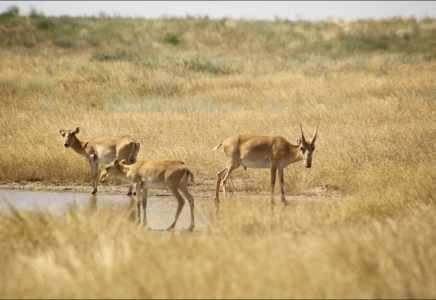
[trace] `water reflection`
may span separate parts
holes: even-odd
[[[90,196],[89,201],[88,211],[93,212],[97,211],[97,196],[94,194]]]
[[[9,211],[10,209],[6,202],[6,199],[17,211],[30,210],[38,211],[63,212],[67,211],[72,207],[85,211],[96,212],[102,209],[125,211],[130,211],[130,217],[133,221],[137,221],[136,210],[136,196],[128,196],[123,194],[117,195],[100,193],[93,195],[87,193],[71,192],[32,191],[20,190],[0,190],[0,210]],[[147,204],[147,227],[155,229],[165,229],[172,223],[177,207],[177,200],[172,196],[150,196],[149,194]],[[212,199],[207,199],[195,198],[195,214],[196,230],[203,225],[205,221],[209,219],[209,213],[214,205]],[[185,205],[180,216],[176,226],[177,229],[184,229],[189,227],[190,223],[190,210],[188,205]]]

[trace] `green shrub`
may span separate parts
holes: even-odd
[[[123,61],[121,60],[130,61],[135,61],[139,60],[139,58],[138,54],[134,53],[129,53],[124,50],[117,49],[115,52],[111,53],[108,52],[103,50],[104,51],[99,51],[92,54],[91,61]]]
[[[391,39],[387,36],[384,35],[380,36],[364,36],[348,39],[345,43],[345,48],[348,50],[375,51],[378,50],[387,50],[391,41]]]
[[[99,37],[95,36],[89,36],[86,40],[87,43],[91,46],[95,47],[99,45],[101,41]]]
[[[19,14],[19,7],[14,5],[12,6],[11,6],[7,8],[7,12],[13,15],[14,16],[20,15]]]
[[[432,54],[427,56],[426,59],[428,61],[436,60],[436,53],[434,53]]]
[[[44,30],[52,30],[56,27],[54,22],[52,20],[45,18],[40,20],[36,23],[36,27],[39,29]]]
[[[213,62],[207,58],[202,58],[197,56],[192,58],[183,60],[183,66],[187,69],[192,70],[198,72],[216,74],[226,74],[224,75],[233,74],[239,71],[232,68],[232,63],[229,63],[225,60],[217,61]]]
[[[75,43],[74,41],[67,39],[60,38],[58,39],[53,39],[53,44],[54,44],[59,47],[64,48],[70,48],[74,47]]]
[[[167,34],[164,38],[163,42],[167,44],[178,45],[180,42],[180,37],[179,39],[178,35],[174,34]]]
[[[8,18],[16,16],[20,15],[19,14],[19,8],[20,7],[12,5],[14,6],[9,6],[7,9],[7,11],[1,14],[0,13],[0,18]]]

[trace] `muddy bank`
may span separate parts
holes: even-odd
[[[0,183],[0,189],[34,190],[35,191],[67,191],[89,193],[90,195],[93,188],[91,184],[71,184],[69,183],[63,184],[55,182],[42,182],[38,181],[36,182],[23,181],[19,182]],[[98,187],[98,193],[126,194],[129,188],[129,184],[107,184],[103,185],[99,184]],[[205,197],[208,195],[213,196],[212,190],[206,191],[203,187],[194,185],[189,187],[190,192],[194,195],[201,197]],[[161,190],[151,190],[150,188],[149,193],[151,195],[157,195],[168,196],[172,194],[169,191]]]

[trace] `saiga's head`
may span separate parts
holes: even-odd
[[[75,134],[79,133],[79,127],[75,127],[77,128],[74,130],[66,130],[60,129],[60,133],[64,138],[65,136],[64,145],[66,148],[70,147],[73,140],[74,138],[75,140]]]
[[[313,137],[311,141],[308,141],[305,139],[301,123],[301,120],[300,123],[301,136],[297,141],[300,147],[300,151],[306,163],[306,168],[311,168],[312,162],[312,155],[315,149],[315,142],[317,134],[319,122],[317,123],[315,131]]]
[[[124,164],[126,161],[124,158],[121,162],[117,157],[115,160],[110,163],[106,165],[102,171],[100,178],[100,181],[103,182],[112,178],[117,178],[117,177],[121,172],[120,168],[119,170],[119,165],[122,164]]]

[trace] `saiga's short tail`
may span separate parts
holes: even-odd
[[[213,148],[212,150],[217,150],[222,144],[221,142],[220,144]]]
[[[190,183],[194,183],[194,176],[192,172],[188,169],[187,168],[187,172],[190,180]]]

